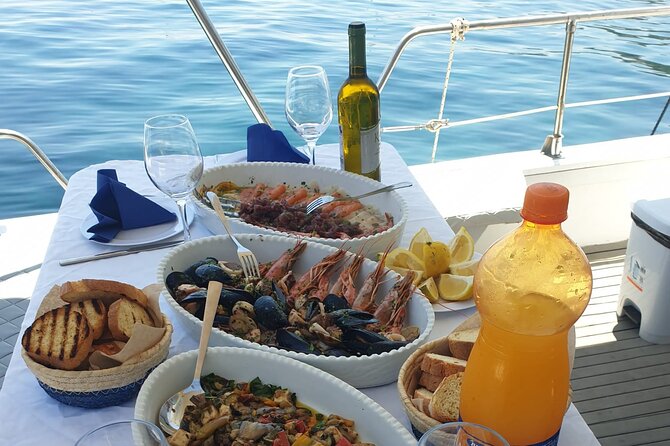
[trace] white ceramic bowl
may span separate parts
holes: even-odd
[[[341,170],[312,165],[292,163],[254,162],[223,165],[205,170],[196,190],[204,185],[208,187],[214,186],[223,181],[230,181],[240,186],[245,186],[260,183],[271,185],[285,184],[296,186],[315,183],[324,191],[332,187],[338,187],[352,196],[368,192],[383,186],[379,182]],[[353,252],[363,249],[366,256],[373,258],[378,252],[382,252],[390,245],[397,245],[402,235],[407,219],[407,208],[404,200],[395,190],[388,193],[375,195],[361,200],[363,204],[372,206],[383,214],[388,213],[393,216],[394,225],[387,230],[371,236],[347,239],[347,249]],[[200,217],[207,228],[214,234],[225,234],[225,230],[215,212],[206,204],[202,202],[194,192],[193,201],[196,214]],[[298,237],[289,233],[261,227],[234,218],[230,220],[235,233],[260,233]],[[344,240],[316,237],[309,237],[305,240],[320,242],[337,247],[342,246]]]
[[[408,304],[406,324],[420,327],[420,335],[417,339],[401,348],[385,353],[365,356],[335,357],[311,355],[279,349],[248,341],[217,329],[212,330],[210,345],[245,347],[275,353],[305,362],[334,375],[352,385],[360,388],[386,384],[396,381],[400,368],[409,355],[425,342],[434,325],[434,313],[430,304],[422,295],[415,293]],[[158,268],[157,279],[163,285],[168,274],[173,271],[183,271],[195,262],[209,256],[222,260],[237,261],[235,246],[228,236],[213,236],[186,243],[170,251],[161,262]],[[279,236],[272,236],[257,234],[245,234],[237,236],[239,241],[254,252],[260,263],[276,259],[284,252],[295,245],[295,239]],[[324,257],[336,251],[336,249],[319,243],[307,242],[307,247],[293,267],[293,272],[299,276]],[[173,309],[177,318],[181,319],[193,337],[197,339],[200,335],[202,322],[179,305],[164,288],[163,296]],[[367,259],[363,263],[356,285],[360,287],[364,279],[376,267],[377,263]],[[387,280],[381,284],[377,297],[377,301],[390,290],[394,281]],[[340,271],[335,271],[333,275],[333,280]]]
[[[203,368],[203,375],[214,373],[229,379],[247,382],[258,376],[264,383],[277,385],[287,388],[296,394],[299,401],[324,414],[336,414],[354,421],[361,440],[374,443],[379,446],[399,446],[416,445],[416,439],[395,418],[375,402],[348,384],[320,370],[292,359],[261,351],[228,347],[224,348],[209,348]],[[139,393],[135,407],[135,418],[157,423],[159,409],[165,400],[191,383],[197,355],[197,351],[193,350],[170,358],[154,370],[145,381]]]

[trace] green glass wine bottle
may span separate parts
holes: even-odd
[[[349,76],[340,88],[337,101],[338,105],[338,119],[340,135],[340,155],[342,168],[347,171],[363,175],[376,180],[380,181],[380,95],[377,87],[367,75],[365,44],[365,25],[361,22],[354,22],[349,25],[348,31],[349,39]]]

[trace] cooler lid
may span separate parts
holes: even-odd
[[[670,236],[670,198],[664,198],[666,199],[648,200],[639,200],[634,203],[632,212],[641,220],[655,230],[666,236]]]

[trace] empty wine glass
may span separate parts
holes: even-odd
[[[150,446],[168,446],[168,443],[160,429],[152,423],[142,420],[136,419],[116,421],[97,428],[90,431],[80,438],[74,446],[116,446],[135,445],[140,444]]]
[[[186,211],[186,204],[189,196],[202,176],[203,170],[203,159],[194,132],[188,119],[181,115],[172,114],[153,117],[146,121],[144,127],[144,163],[147,174],[156,187],[176,201],[184,231],[184,240],[188,242],[191,238]]]
[[[285,101],[285,113],[290,126],[306,141],[306,147],[300,148],[311,160],[315,164],[314,150],[318,139],[325,131],[331,122],[333,114],[330,91],[327,77],[324,69],[320,66],[299,66],[291,69],[288,74]]]

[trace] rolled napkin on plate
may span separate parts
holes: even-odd
[[[247,132],[247,161],[252,162],[266,161],[281,162],[310,163],[309,157],[299,151],[289,143],[284,134],[278,130],[274,130],[266,124],[260,123],[248,127]]]
[[[115,169],[99,169],[97,175],[97,192],[89,204],[89,205],[99,222],[89,228],[88,232],[93,234],[90,239],[100,242],[107,243],[114,239],[120,231],[157,225],[173,221],[177,218],[176,214],[167,210],[154,202],[127,187],[124,183],[119,182]]]

